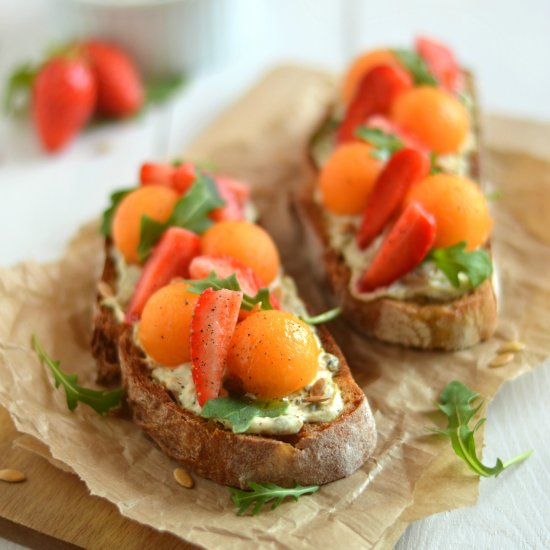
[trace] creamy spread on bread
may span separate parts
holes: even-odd
[[[116,279],[115,286],[113,295],[102,299],[100,303],[103,306],[109,307],[113,312],[117,321],[120,323],[124,321],[124,310],[132,296],[142,271],[142,267],[135,264],[128,264],[121,253],[115,247],[111,247],[110,253],[110,258],[115,265]]]
[[[285,413],[275,417],[255,417],[245,433],[277,435],[288,435],[298,433],[305,423],[315,423],[330,422],[339,416],[344,408],[343,397],[334,377],[340,367],[338,357],[324,351],[314,326],[312,329],[319,344],[318,369],[315,377],[306,387],[281,399],[289,404]],[[192,375],[192,366],[190,362],[171,368],[160,365],[147,355],[145,360],[151,369],[151,377],[170,391],[180,406],[199,416],[202,409],[198,402]],[[269,288],[280,299],[282,309],[298,315],[304,315],[308,312],[297,294],[293,280],[281,274]],[[309,401],[311,389],[320,379],[324,379],[323,401]],[[138,324],[134,328],[134,340],[138,343]],[[231,423],[219,420],[227,429],[231,429]],[[253,395],[246,395],[247,398],[254,399]]]

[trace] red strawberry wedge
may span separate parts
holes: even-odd
[[[89,41],[82,46],[95,76],[98,88],[97,111],[104,115],[119,118],[131,116],[141,109],[145,95],[142,80],[133,62],[124,51],[113,45],[102,41]]]
[[[246,266],[238,260],[230,256],[214,255],[200,255],[193,259],[189,267],[189,271],[191,279],[202,279],[207,277],[214,271],[218,277],[223,279],[235,274],[240,287],[243,292],[250,296],[255,296],[261,288],[266,288],[267,286],[254,272],[251,268]],[[275,295],[271,292],[270,297],[270,303],[274,309],[280,309],[280,304]],[[246,316],[247,312],[243,310],[241,313],[241,318]]]
[[[442,86],[452,93],[456,93],[461,84],[462,75],[459,64],[451,50],[445,45],[433,39],[423,36],[421,36],[416,39],[415,47],[417,52],[425,61],[430,71],[436,78],[440,82]]]
[[[243,295],[242,292],[223,289],[216,291],[210,288],[204,291],[199,297],[195,306],[191,323],[190,340],[190,345],[192,368],[192,374],[195,385],[199,405],[203,406],[207,400],[218,398],[221,389],[228,351],[238,318]]]
[[[218,277],[223,279],[235,274],[241,290],[246,294],[253,296],[257,294],[258,290],[262,287],[262,283],[250,267],[245,266],[242,262],[230,256],[214,255],[201,255],[194,258],[191,262],[189,268],[190,277],[195,280],[206,278],[211,272],[215,272]]]
[[[379,175],[375,182],[373,190],[369,196],[360,227],[356,236],[358,246],[362,249],[367,248],[388,222],[392,216],[396,213],[409,189],[417,182],[428,176],[430,169],[430,163],[427,155],[414,149],[405,148],[394,153]]]
[[[411,76],[405,70],[395,66],[385,65],[379,65],[368,71],[359,84],[358,88],[339,128],[336,138],[339,144],[355,140],[355,131],[360,126],[371,116],[377,114],[388,114],[393,101],[402,93],[412,88],[413,84]]]
[[[126,313],[126,321],[130,323],[137,321],[140,317],[146,303],[152,294],[175,278],[189,276],[189,265],[192,259],[200,253],[200,239],[196,234],[186,229],[178,227],[170,227],[165,232],[155,247],[144,267]]]
[[[387,286],[411,271],[424,259],[434,242],[436,233],[436,226],[434,217],[423,209],[419,203],[411,202],[404,210],[391,230],[386,237],[368,269],[359,280],[358,287],[360,292],[370,292],[380,287]]]
[[[49,61],[41,68],[33,84],[33,116],[42,145],[48,151],[57,151],[67,144],[86,123],[93,112],[96,99],[96,85],[92,73],[84,61],[76,59],[59,57]]]

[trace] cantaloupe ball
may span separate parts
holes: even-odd
[[[405,200],[405,205],[414,200],[418,202],[430,213],[436,218],[436,232],[435,247],[446,247],[454,245],[462,241],[466,241],[468,250],[472,250],[482,245],[488,239],[493,223],[486,198],[478,185],[473,181],[467,178],[449,174],[436,174],[428,177],[417,184],[410,190]]]
[[[202,235],[201,242],[203,254],[221,256],[229,256],[235,258],[252,269],[265,285],[270,284],[276,277],[280,269],[280,259],[278,250],[272,238],[264,229],[259,226],[244,220],[232,220],[217,223],[211,227]]]
[[[275,310],[269,310],[254,313],[238,324],[232,339],[227,361],[228,376],[237,378],[246,392],[252,393],[261,399],[273,399],[283,397],[308,385],[316,375],[318,368],[319,347],[312,331],[307,324],[291,313]]]
[[[325,208],[334,214],[341,215],[354,215],[361,214],[365,208],[370,194],[383,165],[382,161],[372,157],[373,148],[369,144],[361,142],[352,142],[340,146],[336,149],[323,167],[319,176],[318,183],[321,193],[321,199]]]
[[[161,288],[151,296],[144,307],[139,328],[139,339],[144,349],[152,358],[163,366],[174,367],[190,361],[190,326],[194,307],[199,296],[188,291],[188,284],[183,282],[175,282]]]
[[[155,220],[161,222],[168,220],[179,197],[175,191],[164,186],[154,185],[140,187],[126,195],[117,207],[112,224],[112,235],[115,246],[122,254],[128,263],[138,263],[137,249],[140,238],[141,217],[146,215]]]
[[[413,134],[431,150],[439,154],[456,153],[464,143],[470,129],[470,118],[466,107],[457,99],[445,90],[431,86],[419,86],[399,95],[392,106],[391,117],[393,121]]]

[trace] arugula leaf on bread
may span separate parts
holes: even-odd
[[[488,253],[484,250],[480,249],[468,252],[466,249],[466,241],[462,241],[450,247],[432,249],[427,258],[435,263],[436,267],[443,272],[454,287],[459,288],[461,283],[459,276],[461,273],[465,275],[471,288],[476,288],[488,278],[492,275],[493,269],[492,263]]]

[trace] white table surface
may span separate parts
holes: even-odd
[[[8,266],[25,259],[50,260],[60,257],[68,239],[79,225],[97,215],[104,207],[109,191],[136,181],[136,169],[144,159],[167,158],[178,155],[193,136],[254,81],[262,71],[262,61],[249,59],[246,63],[236,63],[197,78],[169,104],[150,111],[139,120],[117,125],[108,125],[85,133],[63,154],[51,158],[42,153],[28,125],[0,119],[0,216],[2,233],[0,265]],[[550,548],[550,401],[547,396],[550,385],[550,360],[545,365],[504,386],[489,407],[484,458],[485,462],[494,462],[495,457],[509,458],[529,448],[536,451],[527,462],[502,474],[498,479],[481,479],[479,503],[474,507],[435,515],[411,525],[397,545],[400,550],[411,548],[441,549],[462,548]],[[16,23],[23,15],[14,1],[0,0],[0,31],[10,31],[0,35],[0,81],[4,79],[10,65],[30,52],[39,50],[36,44],[45,41],[46,31],[37,31],[35,43],[5,40],[16,36]],[[25,12],[26,21],[38,21],[38,2],[31,2],[32,9]],[[10,542],[0,539],[0,548],[16,548]]]

